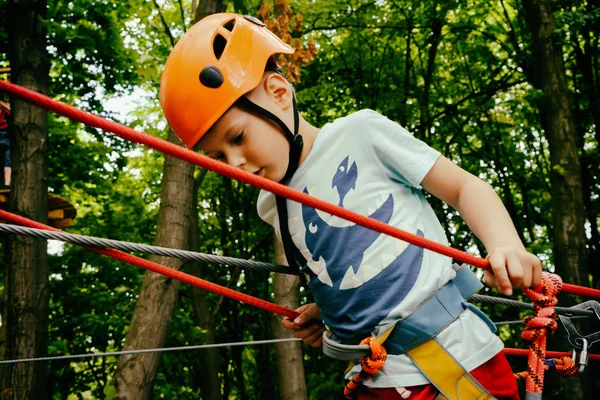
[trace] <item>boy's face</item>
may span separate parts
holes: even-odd
[[[289,156],[290,146],[284,135],[277,126],[266,119],[250,113],[234,105],[223,115],[199,142],[199,146],[205,155],[246,171],[277,182],[283,179],[289,163]]]

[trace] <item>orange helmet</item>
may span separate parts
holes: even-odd
[[[259,84],[263,76],[269,58],[278,53],[291,54],[294,50],[266,28],[261,21],[253,17],[227,13],[212,14],[204,18],[187,31],[175,46],[168,58],[162,74],[160,89],[160,102],[167,120],[174,132],[189,149],[193,148],[214,123],[241,97]]]

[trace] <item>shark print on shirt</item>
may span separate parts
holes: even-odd
[[[309,260],[303,270],[309,274],[311,288],[317,302],[320,306],[322,319],[341,340],[352,340],[368,336],[380,321],[388,315],[390,311],[400,303],[412,288],[420,271],[423,255],[423,249],[400,241],[356,224],[342,227],[329,225],[314,208],[302,205],[302,216],[305,227],[305,241],[309,254],[305,254]],[[340,163],[336,173],[332,180],[332,188],[338,190],[340,206],[344,204],[344,199],[356,186],[359,170],[354,161],[349,167],[349,156]],[[389,223],[394,211],[394,196],[389,192],[385,201],[371,213],[370,217],[385,223]],[[369,251],[378,239],[377,254]],[[304,193],[311,194],[306,187]],[[418,235],[423,236],[423,232],[417,231]]]

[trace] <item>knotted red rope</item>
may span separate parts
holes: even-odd
[[[543,388],[544,373],[547,367],[545,362],[546,352],[546,336],[548,331],[554,331],[557,327],[556,318],[557,314],[553,307],[557,304],[558,300],[556,296],[560,292],[562,285],[562,279],[557,275],[544,272],[542,276],[542,280],[541,284],[532,289],[523,289],[523,291],[534,303],[534,315],[524,318],[524,323],[527,325],[522,334],[523,339],[531,341],[529,349],[528,364],[527,372],[516,374],[517,376],[526,378],[526,391],[532,393],[537,393],[541,395]]]
[[[575,361],[569,356],[563,356],[565,357],[557,358],[547,359],[544,366],[545,372],[551,368],[555,368],[560,375],[565,377],[569,377],[573,376],[578,372],[579,368],[575,363]],[[522,372],[516,373],[514,375],[516,379],[526,379],[529,377],[529,373],[526,371]],[[551,365],[547,365],[549,360],[551,361]]]
[[[380,342],[375,337],[371,336],[361,341],[361,345],[369,344],[371,355],[367,357],[360,358],[360,363],[362,370],[352,378],[352,380],[348,383],[344,389],[344,396],[349,399],[352,399],[353,394],[357,387],[364,381],[368,380],[382,368],[387,358],[387,352]]]

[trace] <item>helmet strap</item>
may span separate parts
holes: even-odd
[[[303,137],[298,133],[299,127],[299,113],[295,96],[293,96],[294,128],[293,134],[289,128],[282,120],[272,113],[243,96],[238,101],[238,103],[249,110],[267,118],[276,123],[282,130],[290,144],[289,162],[287,170],[284,176],[280,182],[284,183],[295,173],[298,167],[300,158],[303,148]],[[288,216],[286,203],[286,199],[280,196],[276,196],[276,201],[279,219],[280,231],[283,244],[284,250],[288,264],[295,272],[299,272],[299,264],[296,258],[296,248],[291,238],[288,225]]]
[[[289,162],[287,170],[284,176],[280,182],[286,182],[295,172],[297,170],[300,158],[303,148],[303,137],[298,133],[299,127],[299,113],[295,97],[293,97],[294,129],[293,133],[285,123],[281,119],[271,112],[248,99],[246,96],[242,96],[238,101],[239,104],[253,112],[267,118],[277,124],[283,132],[290,145]]]

